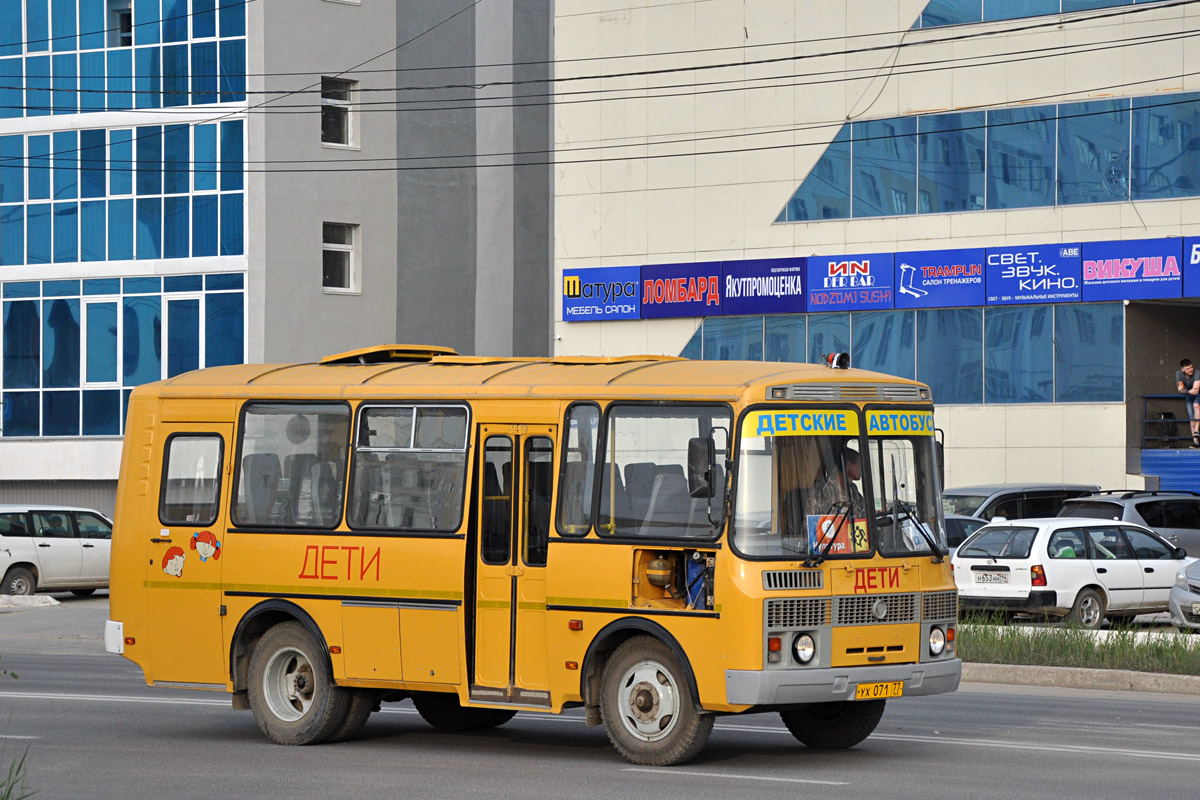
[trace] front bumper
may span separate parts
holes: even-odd
[[[1169,612],[1173,623],[1179,628],[1200,629],[1200,614],[1193,613],[1193,603],[1200,603],[1200,595],[1174,586],[1169,596]]]
[[[956,691],[961,680],[962,662],[958,657],[939,661],[911,664],[814,669],[773,670],[768,671],[726,670],[727,703],[736,705],[769,706],[853,700],[857,684],[897,681],[903,681],[903,697],[929,695]]]
[[[1030,591],[1027,595],[1013,596],[972,596],[960,593],[959,598],[960,609],[979,610],[992,610],[1037,612],[1049,612],[1070,610],[1059,607],[1056,592],[1050,589],[1049,591]]]

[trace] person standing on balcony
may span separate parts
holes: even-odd
[[[1191,448],[1200,450],[1200,381],[1195,373],[1195,368],[1190,359],[1185,358],[1180,361],[1180,368],[1176,373],[1177,391],[1185,395],[1191,431],[1192,441]]]

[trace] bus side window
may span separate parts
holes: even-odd
[[[574,404],[568,409],[565,428],[565,448],[563,452],[559,496],[557,527],[561,534],[571,536],[585,536],[592,524],[593,485],[595,473],[595,447],[600,415],[599,408],[592,404]]]
[[[218,515],[223,442],[219,435],[173,435],[167,440],[163,481],[160,488],[159,517],[163,525],[189,525],[204,526],[214,524]]]
[[[236,478],[237,500],[234,506],[234,524],[240,524],[324,528],[335,528],[341,519],[349,440],[349,406],[344,404],[288,403],[250,403],[245,406],[239,433],[242,457]]]
[[[547,562],[552,487],[553,441],[548,437],[537,436],[527,439],[525,445],[525,494],[528,499],[526,512],[525,549],[524,557],[525,563],[531,566],[545,566]]]

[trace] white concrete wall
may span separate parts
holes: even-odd
[[[1010,482],[1069,482],[1094,483],[1106,489],[1144,489],[1144,478],[1125,474],[1125,405],[1118,403],[1094,404],[954,405],[937,407],[934,422],[945,434],[946,471],[945,482],[947,487]]]
[[[1002,105],[1036,104],[1200,90],[1200,44],[1193,36],[1145,46],[1131,44],[1141,37],[1200,29],[1200,7],[1135,7],[1139,13],[1080,23],[1079,19],[1116,9],[951,28],[909,30],[927,0],[760,0],[711,0],[701,4],[660,0],[581,0],[556,7],[555,46],[558,78],[735,62],[742,66],[647,76],[560,81],[555,116],[555,294],[561,299],[561,274],[565,268],[1176,236],[1196,233],[1200,199],[779,224],[773,222],[844,122]],[[1141,479],[1125,475],[1123,404],[1094,406],[946,407],[938,420],[952,437],[948,459],[955,483],[979,480],[1085,480],[1116,488]],[[559,354],[680,353],[699,320],[563,323],[560,300],[556,302],[555,347]],[[965,41],[945,41],[966,34],[1001,31],[1044,23],[1036,30]],[[1016,51],[1055,52],[1068,45],[1076,51],[1024,62],[1004,55]],[[603,89],[605,102],[566,102],[592,97],[572,93]],[[754,66],[742,62],[790,56],[806,57]],[[957,68],[931,72],[926,65],[952,64]],[[601,62],[577,59],[620,55]]]
[[[68,439],[59,440],[38,439],[34,440],[0,440],[0,483],[9,481],[72,480],[116,480],[119,472],[122,444],[121,439],[88,440]]]

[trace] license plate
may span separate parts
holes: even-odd
[[[975,575],[975,582],[978,584],[1009,584],[1009,574],[1001,572],[977,572]]]
[[[856,687],[855,700],[865,700],[889,698],[902,696],[903,686],[902,680],[889,682],[860,684]]]
[[[1196,615],[1200,615],[1200,603],[1192,603],[1192,613]]]

